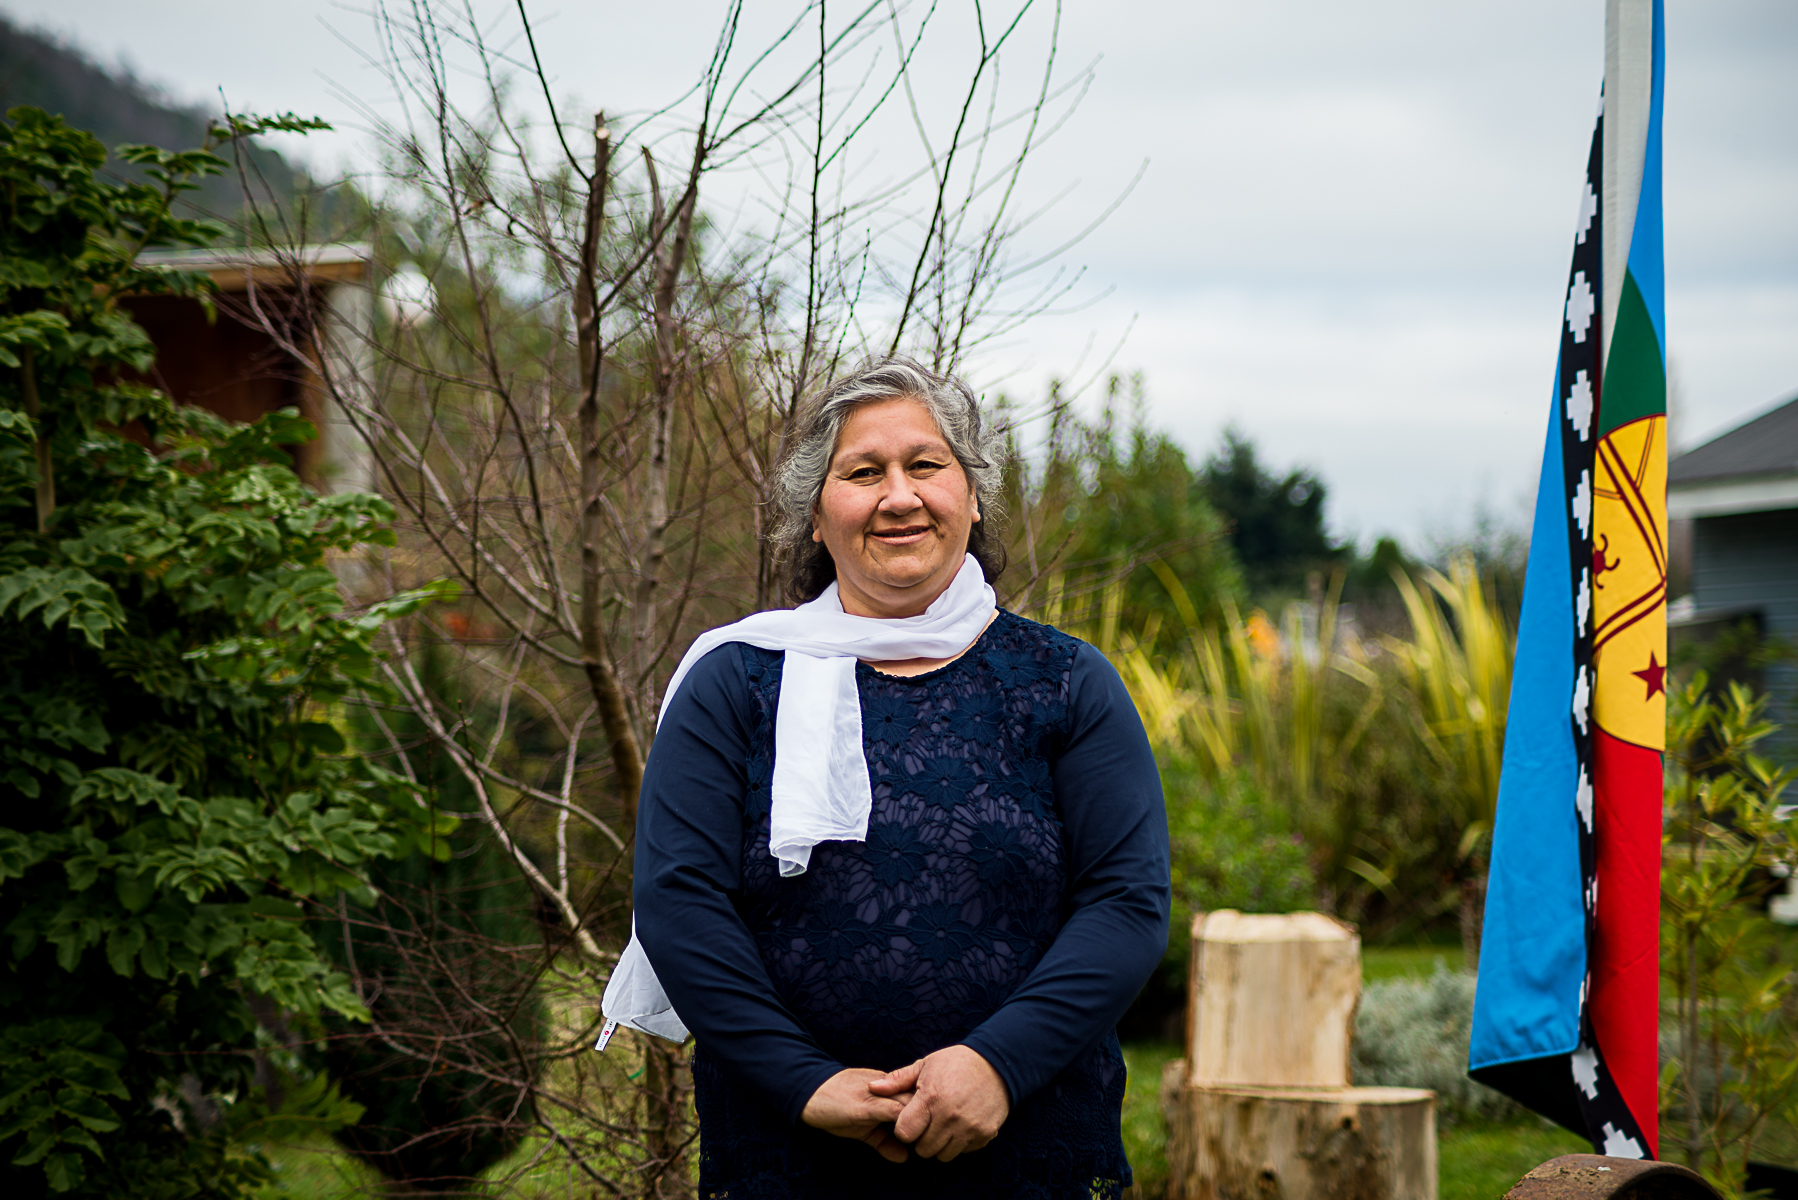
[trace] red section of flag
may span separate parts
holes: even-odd
[[[1627,743],[1595,729],[1593,751],[1597,870],[1596,927],[1589,960],[1591,984],[1589,1011],[1605,1065],[1647,1139],[1649,1156],[1658,1157],[1657,1087],[1658,1079],[1659,940],[1663,762],[1659,752]]]

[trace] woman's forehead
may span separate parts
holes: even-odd
[[[948,443],[931,412],[924,402],[914,397],[901,396],[862,405],[850,414],[839,433],[833,456],[878,454],[884,456],[948,450]]]

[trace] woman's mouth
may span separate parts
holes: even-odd
[[[870,531],[870,536],[885,544],[894,546],[914,544],[927,536],[930,531],[929,525],[909,525],[900,527]]]

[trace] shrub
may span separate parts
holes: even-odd
[[[1357,1017],[1352,1056],[1353,1079],[1357,1085],[1429,1088],[1437,1093],[1439,1119],[1445,1122],[1515,1120],[1527,1111],[1508,1098],[1466,1076],[1475,984],[1474,975],[1449,970],[1439,959],[1432,975],[1426,979],[1402,978],[1372,983],[1365,988]]]
[[[305,926],[309,908],[346,891],[365,894],[369,861],[406,851],[430,826],[406,781],[345,751],[329,707],[371,672],[371,640],[384,618],[422,603],[420,592],[345,621],[327,558],[384,537],[389,508],[371,495],[315,496],[292,474],[284,447],[314,432],[290,412],[239,428],[117,379],[149,370],[154,347],[115,303],[122,294],[205,290],[205,278],[136,263],[145,246],[207,243],[219,229],[170,217],[170,201],[221,161],[206,150],[175,154],[142,146],[119,151],[160,183],[109,185],[96,177],[107,156],[94,138],[34,109],[14,109],[0,126],[0,262],[0,729],[0,929],[0,1156],[11,1160],[8,1195],[237,1196],[265,1174],[253,1146],[277,1118],[254,1085],[261,1039],[255,1010],[364,1015],[346,977],[320,955]],[[330,1125],[355,1116],[320,1080],[288,1080],[286,1117]],[[307,124],[239,122],[221,138]],[[148,434],[156,449],[119,433],[127,426]]]
[[[1757,752],[1778,730],[1765,716],[1767,700],[1735,681],[1716,695],[1702,671],[1669,694],[1662,890],[1661,963],[1665,1014],[1673,1027],[1663,1026],[1660,1107],[1664,1121],[1661,1151],[1702,1172],[1728,1196],[1742,1193],[1754,1160],[1787,1158],[1798,1141],[1798,1063],[1791,1050],[1798,1037],[1798,950],[1791,931],[1772,924],[1763,910],[1767,898],[1798,862],[1787,798],[1798,772]]]
[[[474,823],[466,823],[446,840],[450,853],[443,863],[421,853],[376,869],[380,893],[373,904],[346,904],[343,923],[329,922],[322,936],[335,941],[333,957],[342,955],[368,1000],[372,1020],[367,1024],[331,1015],[322,1060],[346,1097],[364,1109],[361,1120],[333,1132],[334,1140],[384,1175],[418,1193],[460,1192],[513,1151],[526,1135],[516,1078],[535,1078],[545,1013],[534,983],[541,956],[515,950],[536,936],[529,892],[501,849]],[[433,1036],[454,1049],[433,1060],[405,1052]],[[484,1062],[496,1068],[491,1078],[454,1064]]]
[[[1314,907],[1318,886],[1305,847],[1286,806],[1273,802],[1247,771],[1231,771],[1209,784],[1192,768],[1170,763],[1163,770],[1164,788],[1168,794],[1174,914],[1171,928],[1183,934],[1190,927],[1193,914],[1227,908],[1254,913],[1280,913]]]
[[[1122,590],[1111,588],[1091,639],[1112,658],[1132,693],[1152,742],[1218,789],[1227,791],[1253,779],[1263,808],[1279,807],[1308,847],[1318,886],[1307,900],[1356,923],[1369,935],[1391,938],[1438,922],[1462,904],[1464,883],[1482,874],[1482,848],[1489,832],[1509,680],[1512,634],[1470,561],[1457,561],[1448,573],[1397,579],[1412,626],[1409,637],[1364,638],[1333,592],[1315,604],[1290,604],[1278,625],[1258,610],[1244,619],[1227,600],[1222,621],[1206,622],[1172,571],[1158,572],[1186,622],[1186,636],[1174,654],[1156,650],[1154,619],[1135,632],[1124,628]]]
[[[1293,826],[1286,806],[1271,802],[1247,771],[1235,771],[1209,781],[1188,762],[1173,760],[1161,764],[1169,820],[1173,895],[1168,948],[1162,962],[1120,1028],[1123,1036],[1173,1038],[1184,1004],[1193,915],[1225,908],[1268,913],[1310,909],[1317,904],[1317,886],[1305,845]]]

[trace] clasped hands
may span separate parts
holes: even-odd
[[[954,1044],[889,1074],[866,1068],[846,1069],[829,1078],[812,1096],[801,1115],[804,1123],[838,1136],[863,1141],[891,1162],[903,1162],[911,1151],[944,1162],[990,1143],[1009,1114],[1009,1094],[1000,1076],[982,1056],[965,1045]]]

